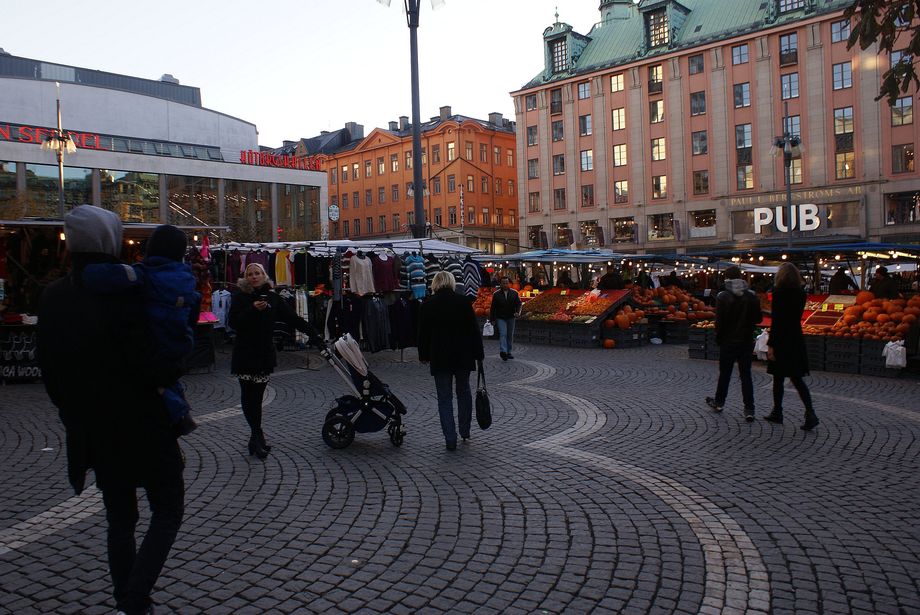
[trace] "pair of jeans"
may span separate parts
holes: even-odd
[[[453,413],[453,394],[452,387],[456,389],[459,432],[461,437],[468,438],[470,434],[472,415],[472,397],[469,380],[471,371],[458,371],[456,372],[438,372],[434,374],[437,396],[440,421],[444,437],[448,443],[457,443],[457,433]]]
[[[145,612],[151,604],[150,594],[167,559],[182,522],[184,511],[184,483],[181,472],[143,480],[141,486],[145,491],[152,514],[147,532],[138,551],[136,547],[135,532],[139,516],[136,486],[122,484],[103,486],[102,491],[108,525],[107,537],[108,559],[117,609],[129,614]]]
[[[499,343],[500,351],[510,355],[512,349],[512,345],[515,323],[515,318],[510,318],[506,319],[498,318],[495,322],[498,329],[499,337]]]
[[[753,342],[749,344],[728,344],[720,346],[719,375],[715,399],[717,404],[724,405],[727,395],[730,381],[734,365],[737,363],[741,385],[744,408],[754,411],[755,406],[751,371],[753,352]]]

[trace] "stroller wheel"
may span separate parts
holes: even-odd
[[[336,415],[326,420],[323,425],[322,432],[322,437],[325,443],[330,447],[334,449],[342,449],[348,447],[354,439],[355,433],[354,427],[348,418],[340,415]]]
[[[404,434],[401,426],[397,425],[391,425],[388,429],[389,437],[393,445],[399,447],[403,443],[404,439]]]

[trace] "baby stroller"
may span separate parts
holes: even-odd
[[[327,445],[335,449],[341,449],[351,445],[356,432],[366,433],[379,431],[386,428],[392,444],[398,447],[402,444],[405,432],[401,418],[406,412],[406,407],[390,390],[388,386],[371,373],[357,343],[350,335],[346,334],[331,344],[320,349],[320,354],[346,382],[354,394],[337,398],[334,406],[327,414],[322,429],[322,438]]]

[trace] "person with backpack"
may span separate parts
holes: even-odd
[[[716,340],[720,350],[718,383],[715,396],[706,398],[706,404],[716,412],[721,412],[724,406],[734,366],[737,362],[744,406],[743,415],[746,421],[751,422],[755,417],[755,408],[751,370],[754,348],[754,327],[762,321],[762,313],[759,298],[748,286],[739,267],[731,266],[725,272],[725,289],[718,294],[716,300]]]

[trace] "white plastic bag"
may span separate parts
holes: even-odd
[[[907,354],[903,339],[892,342],[888,342],[883,349],[882,354],[886,359],[886,368],[893,368],[898,369],[906,367],[907,363]]]
[[[482,333],[484,337],[492,337],[494,334],[494,326],[488,319],[483,326],[483,333]]]
[[[768,340],[769,342],[769,330],[764,329],[756,339],[755,343],[754,350],[759,360],[766,360],[769,349]]]

